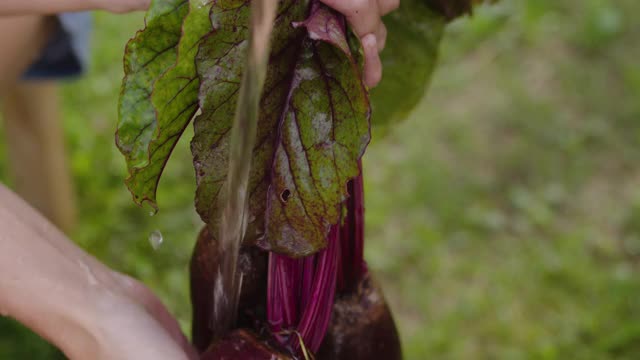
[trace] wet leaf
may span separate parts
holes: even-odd
[[[204,0],[192,0],[189,5],[189,11],[184,20],[181,31],[182,36],[177,47],[177,56],[173,65],[158,74],[154,74],[157,80],[152,84],[153,90],[150,95],[147,91],[144,98],[140,97],[138,106],[146,108],[145,114],[150,114],[149,109],[154,109],[156,114],[154,121],[146,123],[144,127],[140,127],[140,137],[144,137],[144,141],[138,140],[145,147],[140,149],[141,144],[137,144],[136,158],[137,162],[130,162],[129,170],[130,175],[126,182],[137,204],[147,202],[157,210],[156,197],[156,191],[160,177],[169,158],[175,146],[198,108],[198,97],[199,81],[196,71],[194,60],[197,53],[198,45],[211,30],[208,14],[211,7],[211,2]],[[141,44],[147,46],[156,39],[163,38],[161,33],[156,37],[148,37],[142,40]],[[169,37],[174,36],[172,32],[163,36]],[[123,98],[128,96],[128,93],[123,93]],[[139,161],[144,156],[147,161]]]
[[[150,162],[147,150],[156,127],[155,110],[150,101],[151,92],[156,81],[165,71],[175,64],[177,56],[177,47],[181,34],[182,22],[188,11],[188,0],[154,0],[145,18],[146,27],[135,35],[126,46],[124,61],[124,69],[125,75],[122,86],[119,107],[119,120],[116,141],[119,148],[124,155],[129,169],[144,167]]]
[[[259,239],[263,247],[293,256],[309,255],[324,247],[330,226],[339,222],[340,205],[347,195],[346,183],[358,174],[358,162],[369,141],[369,105],[366,91],[362,83],[360,70],[349,45],[346,26],[343,17],[314,1],[282,0],[275,25],[270,63],[261,104],[260,120],[249,184],[250,193],[249,202],[250,221],[248,236]],[[240,60],[247,42],[248,3],[238,0],[220,0],[213,6],[212,23],[215,29],[201,46],[197,61],[198,71],[201,77],[200,104],[203,114],[195,119],[195,135],[192,146],[198,183],[196,206],[203,220],[215,228],[220,218],[220,197],[228,167],[229,135],[243,67]]]
[[[220,220],[221,203],[219,196],[224,183],[227,178],[227,170],[229,163],[229,139],[242,77],[243,65],[242,60],[248,45],[249,3],[242,1],[218,1],[211,10],[211,21],[215,29],[203,42],[196,60],[197,70],[201,77],[200,104],[203,113],[194,120],[195,135],[191,145],[198,184],[196,196],[196,209],[204,221],[210,225]],[[260,134],[260,128],[265,124],[260,124],[258,130]]]

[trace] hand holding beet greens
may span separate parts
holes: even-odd
[[[146,26],[126,45],[125,72],[120,102],[117,144],[126,159],[130,175],[126,182],[137,204],[148,203],[157,210],[156,188],[170,154],[192,119],[195,131],[191,146],[197,181],[196,208],[205,224],[197,243],[191,263],[194,343],[205,359],[231,358],[326,358],[335,359],[402,358],[398,335],[389,310],[364,261],[364,207],[361,159],[370,140],[371,106],[375,123],[384,123],[402,116],[414,106],[428,83],[445,19],[470,10],[470,2],[403,0],[399,10],[389,16],[388,44],[392,51],[382,54],[386,69],[385,79],[370,99],[363,78],[363,55],[372,58],[359,39],[370,32],[387,32],[376,23],[369,29],[348,13],[353,32],[344,16],[323,3],[342,10],[337,2],[314,0],[189,0],[154,0],[146,18]]]

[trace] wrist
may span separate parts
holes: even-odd
[[[141,310],[139,306],[123,295],[113,289],[97,286],[93,290],[87,293],[86,302],[65,318],[64,331],[60,332],[52,342],[61,349],[69,359],[111,359],[113,354],[119,353],[118,335],[128,330],[128,326],[120,326],[117,319],[122,317],[127,318],[132,314]]]
[[[109,359],[101,355],[108,354],[110,334],[123,329],[115,328],[109,318],[124,308],[132,307],[131,300],[122,292],[117,279],[110,270],[95,266],[89,265],[82,265],[82,273],[87,276],[88,283],[75,282],[76,286],[61,291],[59,296],[51,296],[48,301],[42,301],[43,305],[41,310],[34,309],[33,316],[41,319],[30,323],[37,323],[42,331],[36,331],[56,346],[70,359]]]
[[[61,317],[54,332],[49,336],[44,336],[47,339],[64,353],[68,359],[86,359],[93,358],[90,354],[95,354],[101,340],[95,332],[89,319],[93,316],[90,311],[81,311],[76,311],[76,316],[70,317],[68,313]]]
[[[99,313],[91,302],[94,296],[86,294],[81,298],[69,293],[51,287],[48,292],[38,292],[25,297],[9,297],[9,303],[5,308],[10,316],[26,326],[58,348],[70,359],[87,359],[95,358],[89,355],[94,353],[100,342],[100,338],[95,326],[100,317]]]

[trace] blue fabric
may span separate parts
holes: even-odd
[[[73,77],[83,74],[88,68],[89,54],[89,45],[92,27],[92,19],[90,13],[84,12],[78,13],[68,13],[57,15],[58,25],[56,31],[52,34],[39,59],[34,62],[24,75],[23,79],[55,79]]]

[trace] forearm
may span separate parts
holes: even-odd
[[[76,354],[87,354],[87,348],[97,347],[97,341],[88,327],[95,322],[97,301],[110,294],[102,294],[104,287],[97,285],[104,280],[109,281],[95,266],[95,261],[67,240],[54,228],[0,184],[0,313],[10,316],[23,323],[62,349],[72,358],[77,358]]]
[[[192,349],[180,331],[178,324],[155,296],[143,285],[121,274],[114,272],[78,247],[13,193],[0,184],[0,315],[13,317],[63,350],[70,359],[157,359],[186,360]]]
[[[66,12],[83,11],[87,10],[100,9],[99,1],[93,0],[2,0],[0,3],[0,15],[13,15],[36,14],[46,15]]]
[[[104,10],[117,13],[146,10],[149,5],[151,0],[0,0],[0,16],[23,15],[49,15],[67,12],[74,12],[92,10]]]

